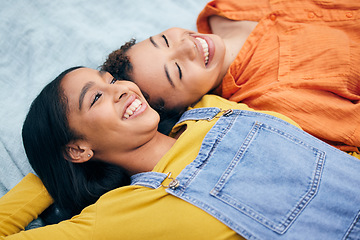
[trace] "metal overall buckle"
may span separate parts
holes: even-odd
[[[216,118],[221,118],[219,117],[224,116],[226,117],[232,114],[233,112],[233,110],[231,109],[224,110],[220,109],[220,111],[215,115],[206,119],[207,121],[211,121]]]
[[[167,185],[165,185],[161,184],[162,187],[167,188],[176,189],[180,184],[179,180],[172,178],[171,175],[173,173],[169,172],[168,171],[166,179],[168,179],[173,180]]]

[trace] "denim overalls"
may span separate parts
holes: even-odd
[[[261,113],[241,110],[232,110],[222,111],[218,108],[202,108],[186,111],[179,122],[187,120],[213,120],[219,118],[204,139],[199,153],[195,160],[190,164],[174,179],[169,174],[150,172],[137,174],[132,177],[132,184],[154,188],[163,187],[162,182],[167,178],[173,179],[165,191],[200,208],[216,218],[247,239],[360,239],[360,160],[330,146],[288,123],[275,117]]]

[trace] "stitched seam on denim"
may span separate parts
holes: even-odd
[[[222,116],[212,128],[205,137],[202,144],[206,144],[204,142],[210,138],[211,147],[209,151],[208,149],[205,154],[199,154],[197,158],[191,164],[191,165],[196,163],[201,165],[196,167],[196,171],[191,171],[189,177],[188,177],[186,182],[182,182],[179,188],[178,189],[177,194],[182,195],[183,195],[187,187],[198,174],[201,169],[205,166],[208,160],[212,155],[212,154],[221,140],[231,128],[231,127],[234,123],[237,117],[239,116],[240,112],[237,112],[230,116],[226,117]],[[220,121],[226,118],[230,120],[228,124],[227,124],[225,128],[222,126],[223,122],[224,121]],[[213,141],[210,136],[215,132],[216,134],[216,139],[213,143]],[[201,148],[199,152],[202,152],[202,148]],[[218,129],[223,129],[219,132]],[[208,147],[207,145],[206,148]]]
[[[359,234],[360,232],[360,211],[359,211],[354,220],[347,231],[345,235],[342,239],[345,240],[356,240],[360,239],[360,237],[355,235],[356,233],[357,231]],[[354,232],[352,231],[355,230],[356,232]]]
[[[301,212],[304,208],[316,194],[318,190],[320,180],[325,161],[325,153],[310,145],[305,142],[300,140],[292,135],[288,134],[270,126],[264,125],[267,129],[276,133],[280,136],[284,137],[290,140],[298,145],[302,145],[309,149],[313,151],[315,159],[317,159],[316,163],[315,172],[313,175],[312,181],[309,190],[301,199],[294,209],[290,213],[287,219],[282,226],[286,227],[283,230],[284,233],[289,227],[291,223]],[[280,231],[283,228],[279,228]]]
[[[257,132],[260,127],[260,125],[256,122],[248,134],[244,143],[241,147],[237,152],[235,156],[231,162],[230,166],[228,166],[224,173],[221,177],[218,183],[217,183],[215,187],[210,193],[215,195],[219,193],[228,179],[232,171],[236,166],[241,159],[243,155],[243,154],[247,149],[251,142],[254,136]]]
[[[167,175],[163,173],[148,172],[146,173],[141,173],[133,176],[137,176],[131,179],[131,185],[139,185],[152,188],[155,189],[161,186],[161,183],[166,179]],[[156,173],[156,177],[155,175]]]
[[[225,170],[229,172],[224,174],[223,174],[218,182],[221,186],[217,186],[210,192],[214,197],[218,198],[228,204],[232,202],[231,206],[239,210],[245,214],[253,218],[273,230],[282,234],[289,228],[292,222],[301,212],[310,201],[315,195],[318,189],[320,179],[325,159],[325,154],[312,146],[288,134],[268,125],[256,122],[249,133],[243,145],[238,152],[241,155],[237,156],[233,159],[237,159],[235,165],[232,160],[230,167]],[[271,131],[282,137],[283,137],[298,145],[300,145],[312,151],[314,155],[316,161],[315,170],[312,174],[313,177],[309,187],[304,195],[300,199],[293,209],[289,212],[288,216],[283,220],[281,225],[275,225],[265,217],[260,214],[256,211],[251,208],[252,207],[235,204],[237,202],[229,196],[220,194],[222,196],[218,196],[223,186],[227,181],[230,172],[237,164],[252,141],[254,136],[256,136],[256,133],[262,128],[263,128]]]
[[[243,155],[247,150],[254,137],[261,127],[262,124],[258,122],[255,122],[248,134],[244,142],[241,147],[238,151],[228,167],[220,178],[220,179],[210,193],[212,195],[228,204],[231,202],[233,202],[229,205],[239,210],[245,214],[266,225],[272,228],[277,228],[268,221],[266,217],[263,216],[256,211],[251,209],[251,207],[247,206],[245,207],[234,203],[238,202],[229,196],[220,195],[222,196],[218,198],[218,196],[226,183],[228,182],[229,177],[234,169],[242,159]]]
[[[310,202],[314,197],[318,191],[319,185],[319,184],[324,166],[325,160],[325,153],[318,151],[316,153],[317,157],[316,157],[318,160],[316,166],[316,171],[312,180],[312,184],[310,188],[310,189],[293,210],[287,219],[284,224],[285,228],[283,231],[284,232],[289,228],[293,220],[297,218],[297,217],[304,209]]]
[[[134,185],[139,185],[145,187],[147,187],[155,189],[159,187],[160,187],[161,183],[160,184],[149,181],[148,182],[144,181],[138,181],[133,184]]]
[[[219,108],[217,108],[213,107],[215,108],[202,108],[189,110],[182,115],[182,116],[176,124],[182,123],[182,122],[190,120],[202,120],[207,118],[210,116],[215,116],[222,110]]]

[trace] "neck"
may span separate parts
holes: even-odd
[[[132,175],[137,173],[144,172],[152,171],[155,166],[168,151],[169,151],[176,141],[176,139],[172,138],[161,133],[157,132],[152,140],[148,142],[136,150],[139,150],[133,153],[134,157],[138,163],[137,167],[131,170],[129,168],[129,173]]]
[[[223,67],[219,76],[220,82],[226,74],[229,68],[232,63],[236,58],[239,52],[247,39],[256,26],[258,22],[246,21],[233,21],[218,16],[214,16],[210,18],[210,23],[213,33],[219,35],[223,39],[226,49]]]
[[[134,149],[130,149],[125,152],[120,150],[115,150],[110,153],[108,152],[102,156],[97,155],[101,159],[105,159],[106,162],[120,166],[126,170],[130,176],[138,173],[151,171],[160,160],[171,148],[176,141],[176,139],[170,137],[163,134],[159,132],[156,132],[151,139],[146,142],[140,146]]]

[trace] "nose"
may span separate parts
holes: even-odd
[[[116,104],[118,102],[124,97],[128,94],[129,94],[129,90],[130,91],[128,86],[127,81],[123,80],[119,81],[117,81],[114,85],[109,87],[111,90],[113,98],[113,100]]]

